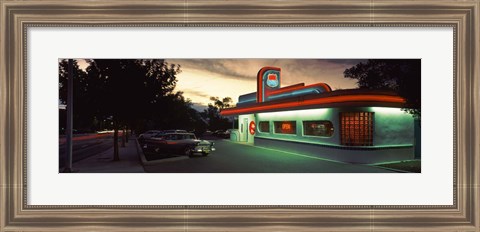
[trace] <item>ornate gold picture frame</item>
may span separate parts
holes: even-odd
[[[480,0],[446,1],[429,0],[419,1],[271,1],[267,0],[253,1],[103,1],[27,1],[1,0],[0,31],[0,124],[0,231],[220,231],[249,231],[268,230],[291,231],[425,231],[480,231],[480,193],[479,189],[480,145],[479,79],[480,63]],[[429,206],[425,205],[401,206],[272,206],[260,205],[238,206],[78,206],[33,206],[27,204],[27,132],[26,115],[28,102],[26,96],[27,69],[26,56],[28,50],[26,32],[27,27],[96,27],[100,26],[119,27],[241,27],[249,26],[262,27],[300,27],[304,26],[333,27],[454,27],[454,140],[454,197],[452,206]]]

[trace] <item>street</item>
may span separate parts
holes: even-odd
[[[90,134],[74,135],[73,140],[72,148],[73,152],[72,157],[72,162],[74,163],[107,150],[113,146],[113,135],[108,133],[109,134]],[[63,168],[65,164],[66,140],[64,137],[61,137],[59,147],[59,168]]]
[[[393,172],[387,170],[360,164],[351,164],[322,159],[321,157],[310,156],[281,151],[244,144],[236,143],[221,139],[214,140],[216,150],[206,157],[198,155],[191,158],[187,158],[168,162],[156,163],[152,165],[146,165],[144,168],[146,172],[161,173],[371,173],[382,172],[380,173]]]

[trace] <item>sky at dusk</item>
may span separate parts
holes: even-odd
[[[313,84],[321,82],[329,84],[333,90],[340,89],[356,88],[356,81],[348,78],[344,78],[343,74],[344,70],[366,60],[340,59],[334,59],[330,60],[324,59],[229,59],[167,59],[167,63],[180,64],[182,72],[177,76],[178,82],[175,90],[184,92],[185,98],[191,99],[194,104],[196,109],[200,110],[211,102],[209,98],[213,96],[221,98],[227,97],[231,97],[235,104],[238,100],[238,96],[256,91],[256,76],[258,71],[265,66],[273,66],[281,68],[281,87],[287,86],[299,83],[305,83],[305,85]]]
[[[305,83],[305,85],[313,84],[321,82],[329,84],[333,90],[338,89],[342,89],[357,88],[356,80],[344,78],[343,74],[344,70],[366,60],[354,59],[166,59],[166,62],[173,64],[179,64],[181,67],[181,73],[177,75],[177,83],[175,91],[182,91],[185,98],[191,99],[195,109],[202,111],[210,102],[210,96],[222,98],[227,97],[231,97],[235,105],[239,96],[256,91],[256,76],[258,71],[265,66],[272,66],[281,68],[281,87],[287,86],[299,83]],[[80,68],[85,68],[88,64],[82,59],[78,60]]]

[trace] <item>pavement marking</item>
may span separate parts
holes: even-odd
[[[345,162],[323,158],[312,156],[295,153],[286,151],[279,150],[263,147],[251,145],[249,144],[245,144],[233,142],[228,140],[223,140],[233,143],[243,145],[250,146],[267,150],[273,151],[280,152],[292,155],[297,156],[314,159],[331,162],[343,164],[348,164],[353,165],[353,164]]]
[[[418,161],[416,160],[401,160],[399,161],[395,161],[381,162],[369,164],[367,165],[379,165],[390,164],[394,163],[407,162]]]

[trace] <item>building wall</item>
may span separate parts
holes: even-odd
[[[413,145],[414,141],[414,120],[412,116],[398,108],[376,107],[357,107],[353,108],[331,108],[289,111],[279,112],[259,113],[255,114],[256,124],[258,125],[260,121],[270,121],[270,132],[266,133],[260,132],[257,127],[256,135],[260,137],[309,142],[327,145],[340,145],[340,127],[339,116],[341,112],[374,112],[374,135],[373,142],[374,146],[380,146]],[[326,120],[331,122],[335,128],[332,137],[303,136],[303,121],[308,121],[311,120]],[[273,121],[296,121],[296,134],[274,134]]]
[[[375,112],[375,122],[374,145],[377,146],[402,145],[414,145],[414,118],[409,114],[397,108],[377,107],[370,107],[368,110]]]
[[[275,147],[287,150],[289,145],[294,151],[301,152],[303,150],[310,154],[316,149],[320,154],[325,154],[330,158],[351,162],[362,162],[363,159],[366,163],[377,162],[382,162],[392,160],[413,159],[414,129],[414,120],[412,116],[398,108],[376,107],[351,107],[349,108],[328,108],[278,112],[262,113],[255,114],[255,120],[257,127],[255,145],[271,147]],[[374,112],[374,123],[373,146],[355,147],[341,145],[339,116],[341,112]],[[332,137],[304,136],[303,125],[303,121],[309,121],[311,120],[328,120],[333,124],[334,128]],[[296,134],[280,134],[274,133],[274,121],[296,121]],[[258,125],[260,121],[270,121],[269,133],[260,132]],[[285,142],[281,145],[277,142]]]

